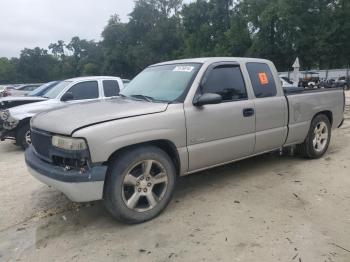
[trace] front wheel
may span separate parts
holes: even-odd
[[[105,183],[104,198],[104,202],[107,209],[114,217],[123,222],[132,224],[139,223],[152,219],[161,213],[170,201],[175,187],[176,173],[173,163],[167,153],[157,147],[151,146],[146,146],[129,149],[112,161],[109,167]]]
[[[298,149],[300,153],[303,157],[314,159],[319,158],[323,156],[327,150],[330,142],[331,134],[331,125],[329,119],[324,115],[320,114],[312,120],[308,134],[303,144],[298,145]]]
[[[25,150],[27,148],[28,148],[31,143],[31,140],[30,127],[29,123],[20,127],[17,133],[16,138],[16,144],[20,146]]]

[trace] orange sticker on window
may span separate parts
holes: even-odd
[[[267,85],[269,83],[267,75],[265,72],[262,72],[258,74],[259,76],[260,84],[263,85]]]

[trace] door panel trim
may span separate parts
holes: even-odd
[[[189,171],[192,172],[193,170],[204,169],[210,166],[216,165],[221,163],[228,162],[243,156],[248,156],[252,154],[254,148],[255,142],[255,132],[247,134],[221,139],[213,140],[213,141],[196,144],[188,146],[189,158]]]

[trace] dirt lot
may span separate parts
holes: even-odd
[[[330,148],[326,156],[319,160],[309,161],[297,157],[269,154],[183,178],[179,181],[174,199],[164,213],[153,221],[134,226],[127,226],[114,221],[104,208],[100,201],[81,205],[72,203],[63,195],[32,178],[26,170],[23,159],[23,152],[9,142],[0,144],[0,261],[186,261],[328,261],[350,261],[350,114],[348,105],[346,117],[348,120],[341,129],[334,131]]]

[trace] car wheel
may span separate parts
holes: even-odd
[[[19,128],[19,129],[16,136],[16,144],[20,146],[25,150],[31,143],[30,127],[29,123],[28,123]]]
[[[136,147],[123,152],[123,154],[112,160],[107,172],[104,193],[104,202],[107,209],[114,217],[123,222],[131,224],[140,223],[151,219],[157,216],[163,211],[170,201],[174,190],[176,178],[176,172],[171,158],[162,150],[153,146],[144,146],[142,147]]]
[[[324,115],[320,114],[322,115],[318,115],[312,120],[308,134],[303,144],[297,146],[298,150],[302,156],[307,158],[314,159],[319,158],[323,156],[327,150],[330,142],[331,134],[331,125],[328,118]]]

